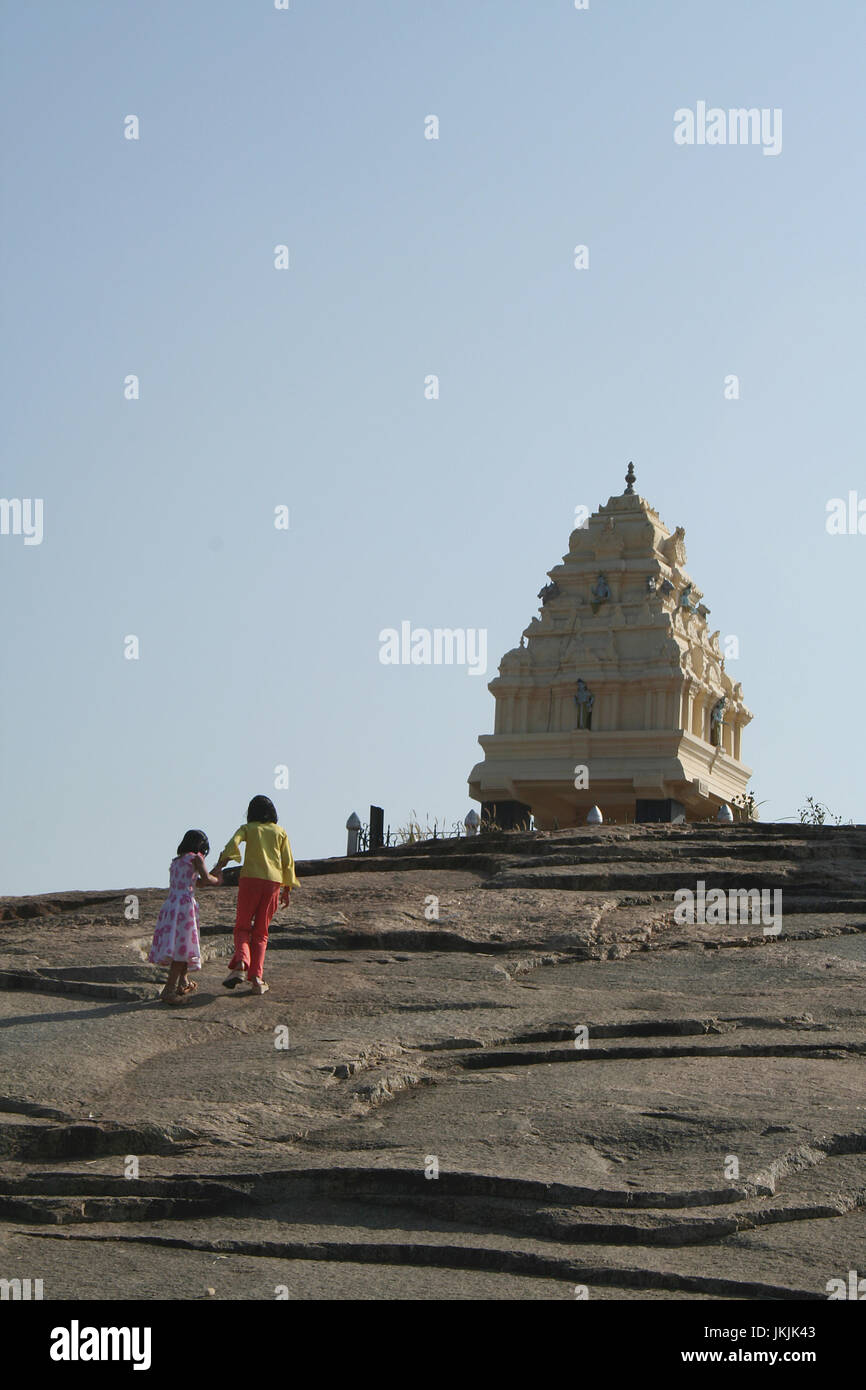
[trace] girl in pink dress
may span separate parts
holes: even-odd
[[[170,868],[170,892],[159,913],[148,961],[158,965],[169,965],[169,974],[160,998],[164,1003],[177,1003],[197,989],[197,984],[188,980],[188,969],[201,969],[198,905],[194,895],[196,883],[220,884],[222,875],[209,875],[204,858],[210,852],[207,838],[201,830],[189,830],[182,840]]]

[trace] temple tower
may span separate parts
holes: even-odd
[[[751,771],[741,760],[741,732],[752,717],[742,699],[742,687],[727,675],[717,632],[709,632],[703,596],[688,577],[683,528],[671,533],[645,499],[634,493],[635,472],[629,463],[626,492],[612,498],[570,535],[568,554],[549,573],[550,583],[540,592],[541,607],[524,632],[520,647],[508,651],[489,687],[495,698],[495,732],[478,738],[485,755],[468,777],[470,793],[501,826],[518,824],[532,813],[539,828],[583,824],[590,806],[597,804],[607,820],[693,820],[715,815],[720,805],[745,792]]]

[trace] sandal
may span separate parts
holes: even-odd
[[[198,982],[187,980],[185,986],[182,986],[177,989],[177,994],[180,996],[185,996],[198,990]]]
[[[171,1005],[179,1004],[182,1000],[183,996],[176,990],[169,992],[163,990],[158,997],[160,1002]]]

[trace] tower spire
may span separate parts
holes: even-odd
[[[627,484],[624,495],[629,495],[634,494],[634,483],[636,479],[633,463],[629,461],[627,474],[625,479]]]

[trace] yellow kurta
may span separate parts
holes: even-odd
[[[251,822],[240,827],[224,848],[222,856],[226,861],[241,860],[240,846],[243,841],[247,846],[240,874],[242,878],[257,878],[280,882],[283,886],[296,887],[299,881],[295,872],[293,856],[286,831],[280,826],[273,823]]]

